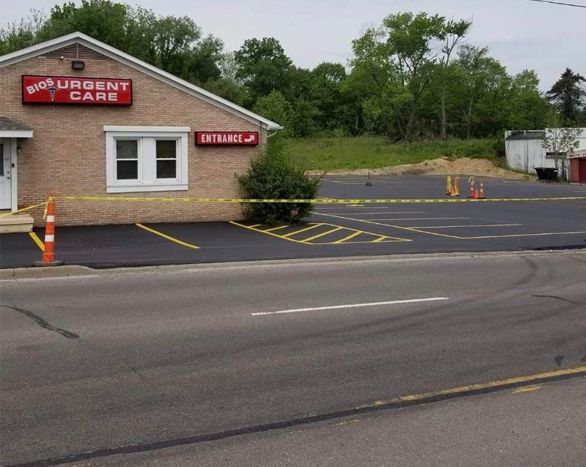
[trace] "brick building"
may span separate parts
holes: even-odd
[[[0,57],[0,209],[13,210],[45,201],[48,194],[78,196],[226,198],[238,196],[237,174],[245,172],[253,158],[258,155],[270,132],[282,128],[275,123],[81,33],[74,33]],[[160,203],[103,201],[59,200],[58,205],[59,225],[230,220],[242,216],[239,204]],[[40,212],[34,212],[35,221],[40,223]]]

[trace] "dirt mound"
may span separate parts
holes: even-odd
[[[495,166],[493,162],[487,159],[475,159],[467,158],[451,159],[447,157],[443,157],[414,164],[409,164],[392,166],[373,169],[358,169],[350,170],[346,169],[327,171],[327,175],[366,175],[369,173],[375,175],[469,175],[490,177],[514,180],[526,180],[534,178],[528,175],[515,172]],[[310,173],[315,175],[322,174],[324,171],[310,171]]]

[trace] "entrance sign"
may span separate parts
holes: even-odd
[[[259,144],[259,132],[245,132],[223,131],[197,131],[195,141],[198,146],[225,146],[229,145],[244,146],[255,146]]]
[[[132,105],[132,81],[128,79],[75,77],[50,76],[22,75],[22,103],[27,104],[31,103],[44,104],[73,104],[118,105],[127,106]]]

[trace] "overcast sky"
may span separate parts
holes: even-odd
[[[490,54],[502,62],[512,74],[527,68],[536,69],[542,81],[541,88],[547,90],[567,66],[586,76],[586,9],[568,7],[522,0],[163,0],[126,1],[131,5],[140,5],[163,15],[189,15],[207,32],[224,39],[226,50],[237,50],[246,38],[271,36],[277,38],[297,66],[313,67],[323,61],[334,61],[346,63],[351,56],[351,41],[361,35],[368,27],[376,25],[388,14],[404,11],[438,13],[450,18],[473,20],[473,27],[467,42],[490,48]],[[53,0],[0,0],[2,25],[28,15],[32,8],[49,11],[52,5],[64,2]],[[566,0],[570,3],[586,5],[586,0]]]

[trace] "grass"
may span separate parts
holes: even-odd
[[[444,156],[455,158],[467,157],[472,158],[488,158],[496,161],[499,159],[495,147],[495,140],[489,139],[484,139],[433,141],[425,141],[409,143],[393,143],[387,138],[379,136],[362,136],[360,137],[319,137],[303,139],[289,139],[286,144],[286,152],[289,159],[295,166],[308,170],[358,169],[363,168],[370,169],[405,164],[412,164]]]

